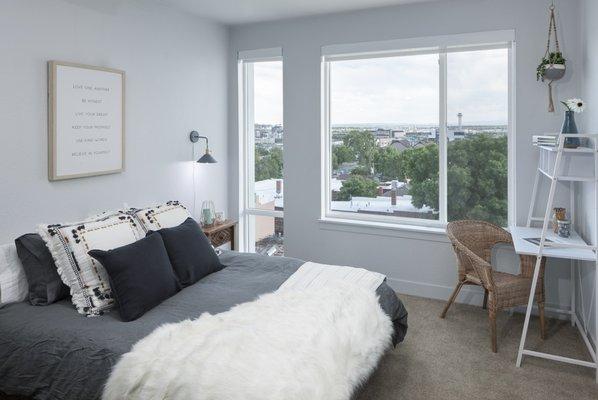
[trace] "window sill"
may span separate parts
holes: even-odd
[[[399,237],[415,240],[432,241],[445,243],[449,243],[445,228],[404,224],[379,222],[380,221],[367,221],[333,217],[323,217],[317,220],[323,230],[332,230],[349,232],[353,233],[375,235],[382,236]]]

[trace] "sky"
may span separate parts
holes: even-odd
[[[283,88],[282,61],[274,62],[262,62],[254,63],[254,119],[255,123],[260,124],[269,124],[271,125],[282,124],[283,120]]]
[[[331,124],[336,125],[367,124],[416,124],[421,125],[438,124],[439,106],[439,78],[438,55],[430,54],[398,57],[341,61],[333,62],[331,70]],[[470,52],[448,53],[447,58],[448,125],[456,125],[458,112],[463,113],[463,124],[506,124],[508,116],[508,51],[503,49]],[[282,124],[282,62],[265,62],[254,65],[255,102],[255,123]]]

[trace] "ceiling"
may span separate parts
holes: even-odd
[[[347,11],[392,5],[430,1],[434,0],[158,0],[164,4],[171,5],[190,13],[222,22],[228,24],[240,24],[311,15]]]

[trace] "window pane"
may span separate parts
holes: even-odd
[[[508,167],[507,159],[508,103],[508,49],[503,49],[453,53],[447,54],[447,86],[448,138],[447,198],[448,220],[471,219],[485,220],[503,226],[507,226],[507,197]]]
[[[407,56],[330,62],[330,73],[331,163],[331,210],[356,213],[438,220],[438,200],[439,74],[438,54]]]
[[[259,254],[273,256],[284,256],[284,233],[283,218],[264,216],[257,216],[253,215],[249,217],[250,227],[250,235],[253,234],[253,236],[250,240],[254,247],[253,251]]]
[[[282,73],[282,60],[272,62],[257,62],[253,64],[253,134],[254,138],[253,181],[253,188],[249,192],[249,207],[271,210],[283,210],[283,204],[283,110],[282,92],[283,88]]]

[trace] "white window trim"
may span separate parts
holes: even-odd
[[[507,132],[508,154],[508,181],[507,186],[508,224],[514,224],[516,219],[516,188],[514,175],[516,166],[515,131],[515,114],[516,110],[515,93],[515,32],[511,30],[497,31],[383,41],[323,46],[321,61],[321,159],[322,165],[321,190],[321,214],[320,223],[342,226],[345,231],[351,220],[358,227],[413,231],[428,233],[444,234],[447,221],[447,109],[447,70],[446,65],[447,53],[454,52],[504,48],[508,49],[508,123]],[[431,53],[439,54],[439,212],[439,220],[433,220],[344,212],[331,210],[331,137],[330,114],[330,62],[341,60],[385,57]]]
[[[241,60],[245,62],[253,62],[276,61],[280,61],[283,55],[281,47],[272,48],[238,51],[238,60]]]
[[[318,221],[322,229],[380,236],[385,236],[398,237],[418,240],[433,241],[447,243],[449,242],[446,236],[445,228],[403,224],[398,224],[390,222],[370,221],[362,221],[354,219],[347,219],[340,217],[336,218],[320,218]]]
[[[253,102],[250,98],[253,91],[253,64],[259,62],[282,61],[282,48],[257,49],[238,52],[238,109],[239,147],[238,151],[239,167],[239,235],[238,246],[241,251],[255,252],[255,242],[246,239],[251,237],[251,230],[255,231],[255,227],[252,223],[252,217],[259,216],[278,218],[284,218],[284,212],[277,210],[266,210],[253,207],[250,197],[254,195],[254,189],[251,183],[254,182],[254,170],[253,166],[255,162],[255,143]]]
[[[457,51],[468,51],[480,48],[489,48],[493,46],[515,41],[515,30],[510,30],[493,31],[436,36],[388,40],[382,41],[327,45],[322,47],[321,53],[327,60],[340,59],[346,59],[353,56],[359,58],[393,56],[404,54],[433,53],[443,50],[448,52]]]

